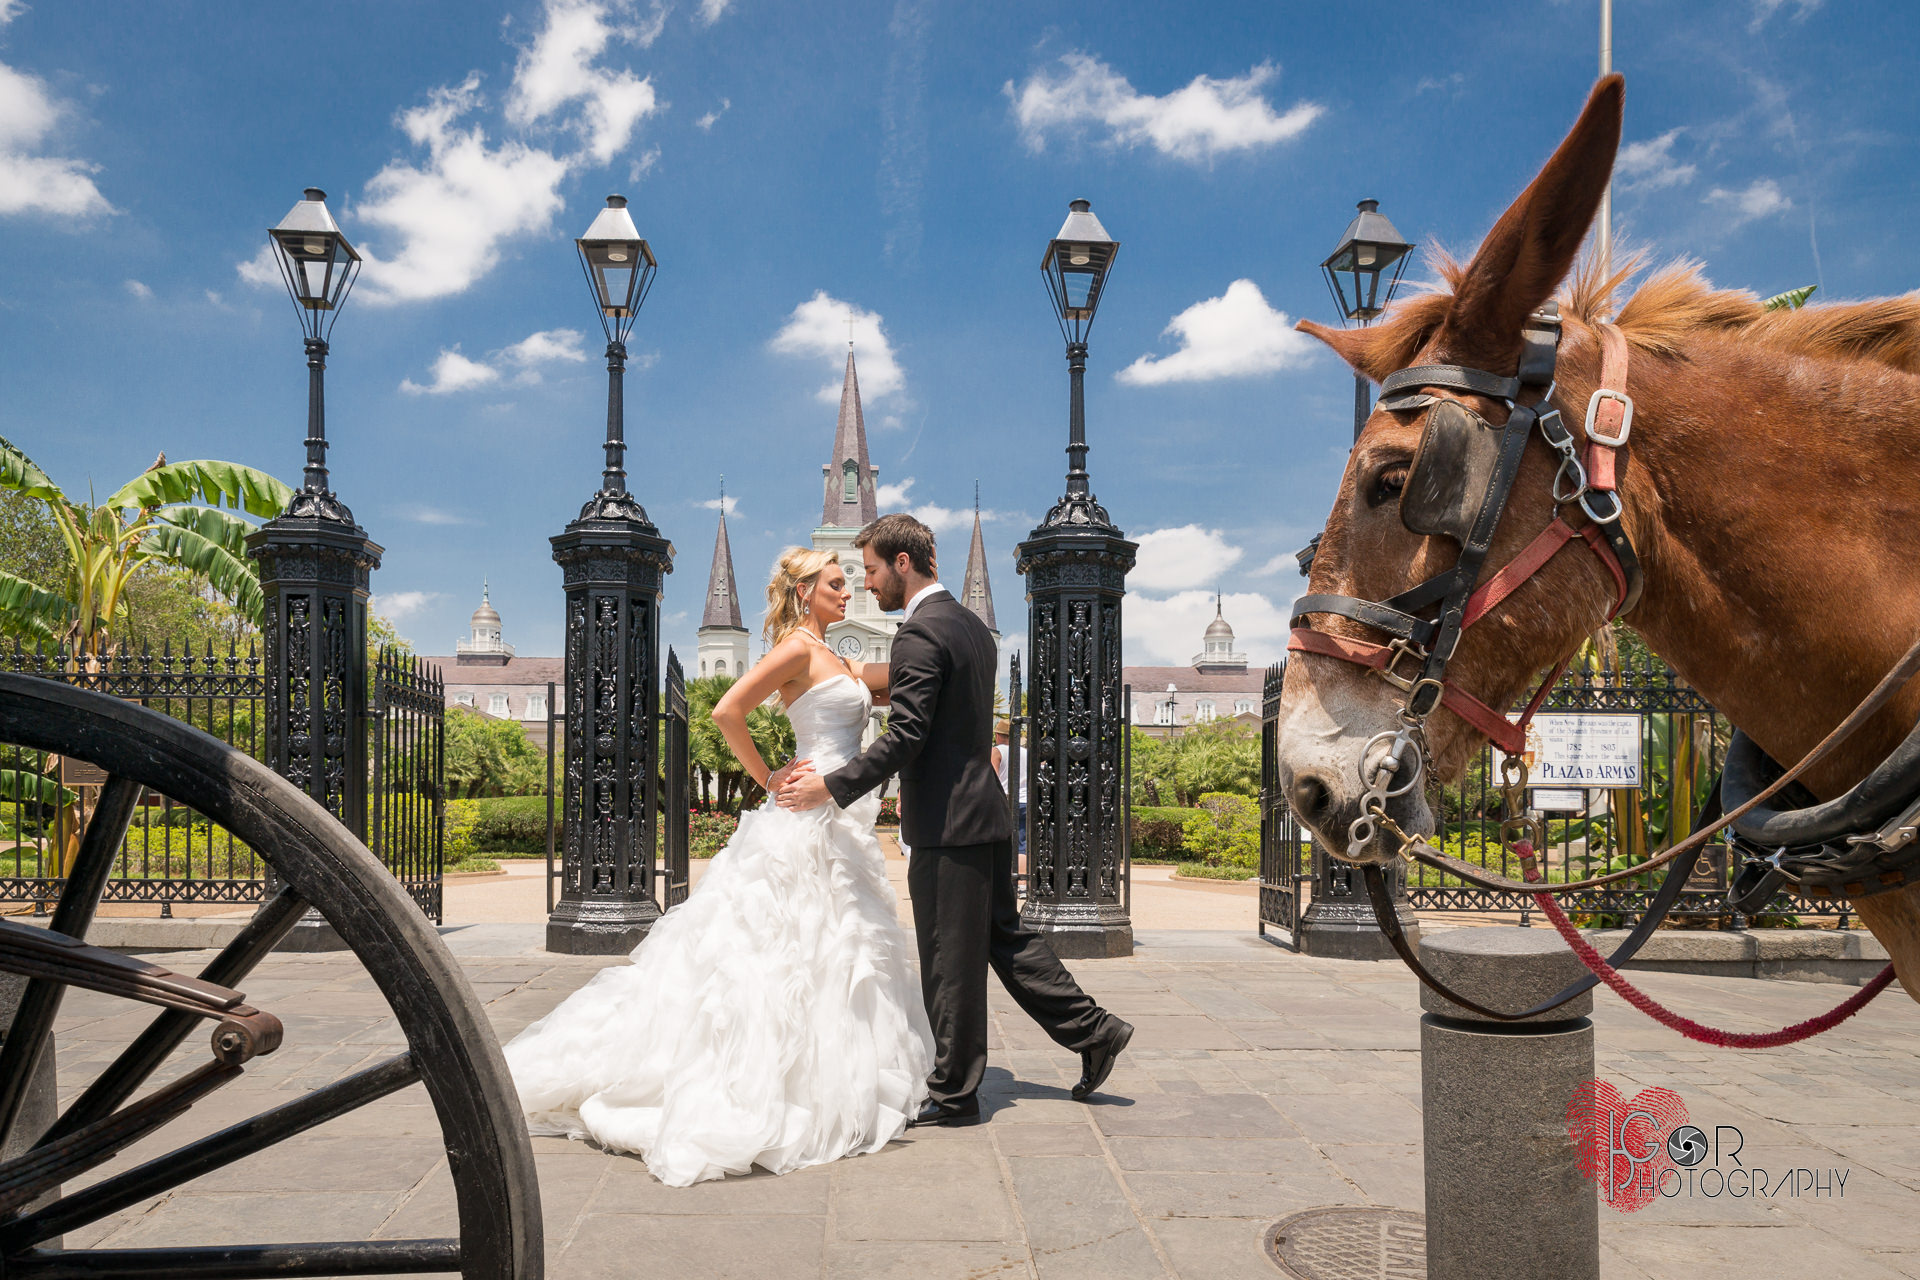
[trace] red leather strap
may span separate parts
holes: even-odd
[[[1517,756],[1524,749],[1524,727],[1516,725],[1478,699],[1450,684],[1442,688],[1442,704],[1484,734],[1506,753]],[[1382,671],[1387,667],[1392,652],[1385,645],[1324,633],[1307,628],[1293,628],[1288,650],[1330,656]]]
[[[1629,353],[1627,340],[1619,327],[1603,323],[1599,328],[1602,350],[1602,362],[1599,385],[1601,389],[1624,393],[1627,381]],[[1610,492],[1616,489],[1616,449],[1589,439],[1588,454],[1585,465],[1589,487],[1596,491]],[[1626,405],[1614,398],[1602,399],[1595,407],[1593,425],[1610,438],[1617,437],[1626,415]]]
[[[1515,590],[1544,566],[1577,532],[1556,515],[1556,519],[1515,558],[1486,581],[1468,598],[1462,627],[1469,627],[1501,603]]]

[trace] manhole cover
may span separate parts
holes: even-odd
[[[1352,1207],[1313,1209],[1284,1219],[1268,1231],[1265,1242],[1267,1252],[1285,1274],[1298,1280],[1426,1280],[1424,1216],[1405,1210]]]

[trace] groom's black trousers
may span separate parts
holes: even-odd
[[[987,971],[990,965],[1019,1006],[1061,1046],[1079,1053],[1106,1040],[1110,1016],[1084,993],[1039,933],[1022,923],[1014,888],[1012,842],[1005,840],[989,844],[957,847],[912,847],[907,879],[914,912],[923,990],[936,1045],[935,1066],[928,1085],[931,1101],[952,1109],[972,1105],[986,1067],[988,1022]]]

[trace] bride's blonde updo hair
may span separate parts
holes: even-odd
[[[840,563],[838,551],[796,547],[788,547],[781,555],[767,588],[768,608],[763,629],[766,644],[769,650],[802,624],[804,617],[797,591],[800,586],[810,583],[829,567]]]

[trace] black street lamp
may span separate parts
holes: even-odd
[[[1128,905],[1121,762],[1130,716],[1122,695],[1122,597],[1137,551],[1092,495],[1086,464],[1084,389],[1087,338],[1118,248],[1084,200],[1073,200],[1067,219],[1043,256],[1042,269],[1065,343],[1070,376],[1069,460],[1065,493],[1016,551],[1016,570],[1027,577],[1032,655],[1029,770],[1029,882],[1022,918],[1045,935],[1058,954],[1069,958],[1131,955],[1134,947]]]
[[[659,807],[658,652],[662,579],[672,568],[673,550],[626,487],[623,384],[627,337],[654,279],[658,262],[632,220],[624,197],[614,195],[575,245],[607,339],[609,383],[605,459],[601,486],[552,544],[565,589],[565,772],[561,784],[565,819],[561,895],[547,923],[547,950],[567,954],[618,954],[636,946],[659,917],[655,857]]]
[[[1378,209],[1378,201],[1369,199],[1358,202],[1358,210],[1334,252],[1322,264],[1323,275],[1344,321],[1364,326],[1382,314],[1390,303],[1399,282],[1411,247]],[[1370,394],[1366,377],[1356,373],[1355,422],[1356,442],[1370,410]],[[1380,288],[1385,275],[1384,294]]]
[[[248,555],[257,561],[264,598],[263,632],[266,676],[264,744],[268,763],[330,811],[361,839],[367,839],[367,606],[371,571],[379,567],[382,548],[371,541],[330,487],[326,461],[324,374],[331,330],[362,263],[327,209],[324,191],[310,187],[285,218],[267,234],[301,324],[309,373],[305,477],[283,513],[247,537]],[[281,945],[286,950],[336,950],[345,946],[318,913],[310,912]]]

